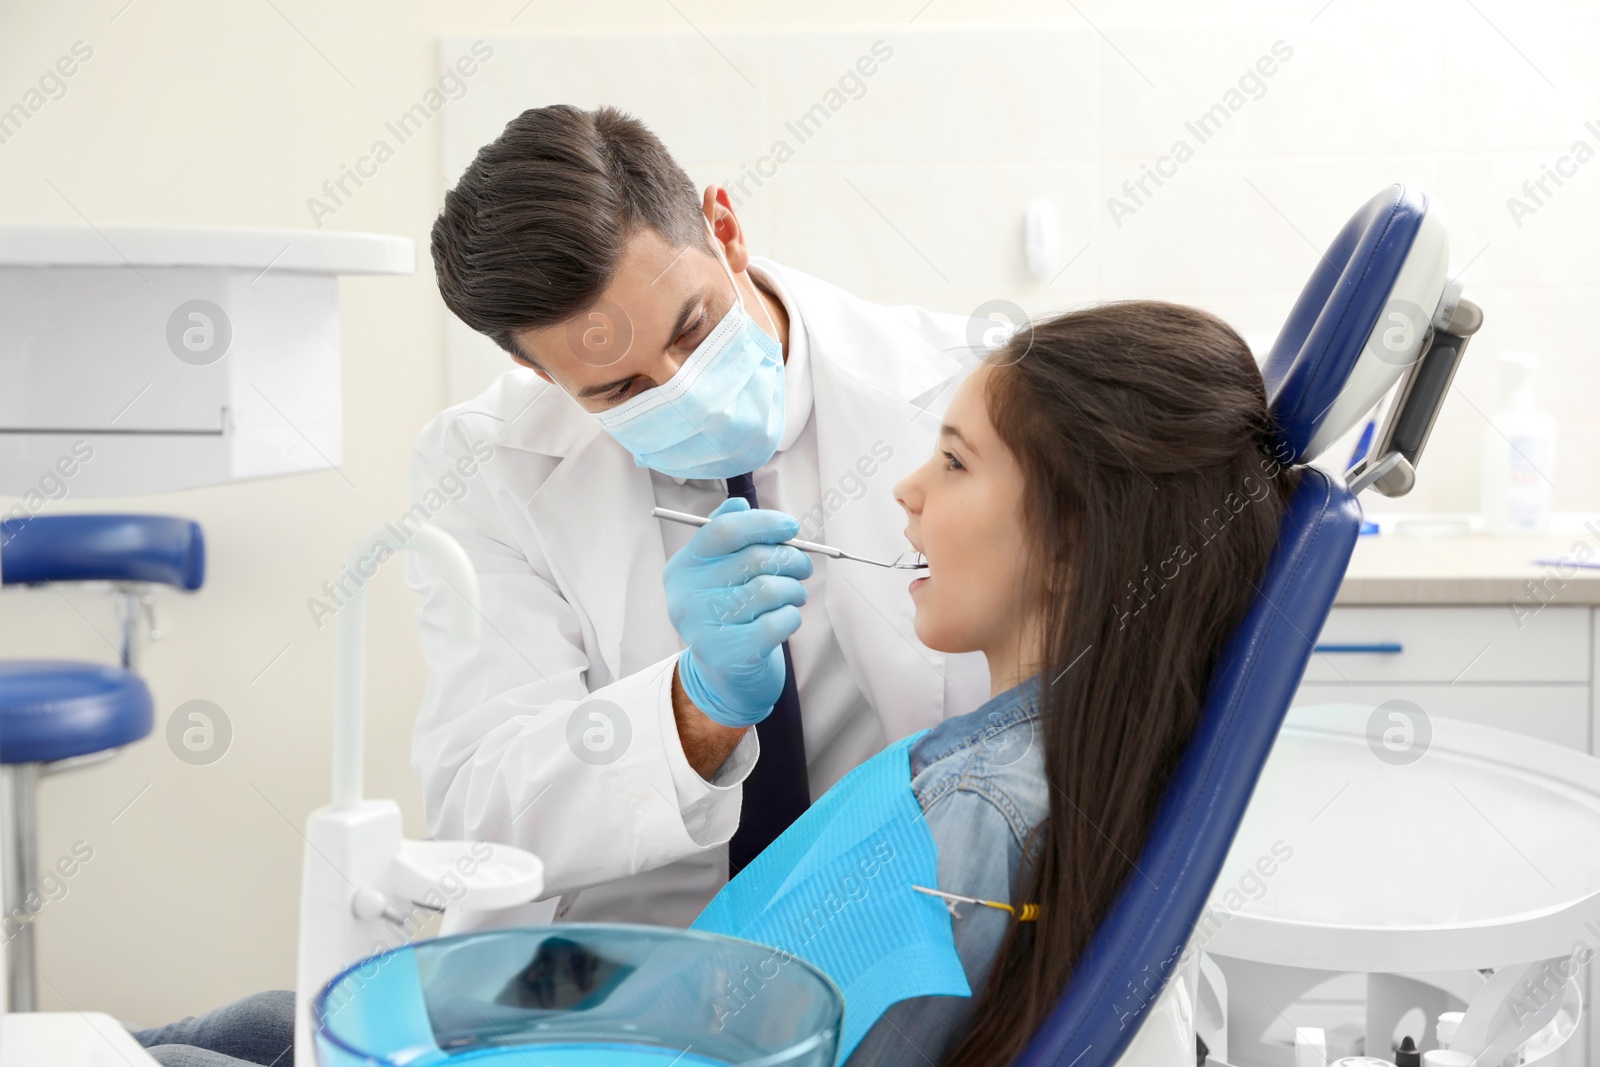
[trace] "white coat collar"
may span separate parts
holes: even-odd
[[[749,271],[763,287],[769,289],[783,305],[788,321],[788,332],[784,366],[785,398],[785,431],[777,446],[777,452],[785,451],[795,443],[811,416],[814,394],[810,364],[810,346],[804,318],[780,278],[752,262]]]

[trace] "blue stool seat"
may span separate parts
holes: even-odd
[[[38,516],[0,521],[0,584],[28,584],[58,581],[112,581],[157,583],[190,590],[201,588],[204,574],[204,543],[200,526],[191,520],[161,515],[119,514],[69,514]]]
[[[140,676],[119,667],[70,660],[0,661],[0,764],[46,763],[123,746],[146,736],[153,726],[152,696]]]

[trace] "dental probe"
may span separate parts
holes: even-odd
[[[913,884],[911,889],[941,899],[954,918],[961,918],[954,905],[958,903],[980,905],[1009,912],[1020,922],[1037,921],[1039,913],[1039,905],[1032,903],[1022,904],[1020,910],[1006,903],[967,896]]]
[[[837,559],[847,559],[893,569],[925,569],[927,564],[921,561],[920,553],[916,553],[918,562],[904,562],[902,557],[893,562],[884,562],[855,555],[834,547],[797,538],[793,538],[781,543],[808,553],[818,554]],[[686,525],[703,526],[710,522],[709,518],[659,507],[654,507],[651,516]]]

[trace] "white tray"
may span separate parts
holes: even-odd
[[[1205,950],[1236,958],[1336,971],[1441,971],[1489,967],[1566,955],[1579,944],[1600,949],[1600,760],[1562,746],[1479,725],[1434,716],[1428,723],[1432,735],[1419,760],[1403,765],[1381,759],[1367,739],[1373,706],[1323,705],[1291,709],[1211,897],[1213,916],[1203,916],[1198,938]],[[1285,862],[1272,858],[1274,843],[1293,852]]]

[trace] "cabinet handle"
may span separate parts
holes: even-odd
[[[1314,651],[1319,653],[1372,654],[1399,654],[1404,650],[1400,642],[1373,642],[1371,643],[1319,643],[1314,646]]]

